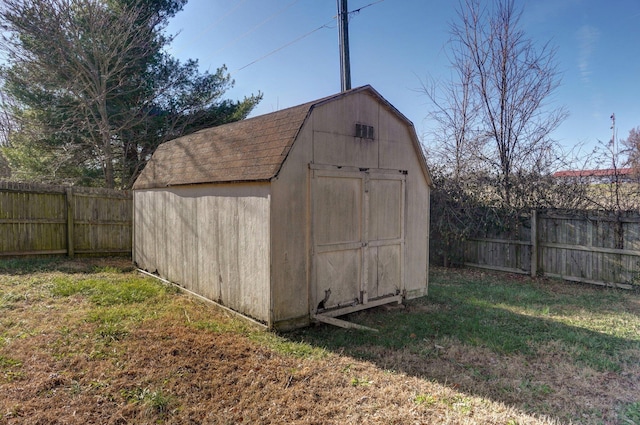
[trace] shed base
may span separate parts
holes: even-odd
[[[262,329],[269,329],[268,325],[242,313],[225,306],[219,303],[194,292],[182,286],[163,278],[156,274],[151,273],[145,270],[138,268],[138,272],[159,280],[166,284],[170,285],[191,296],[223,310],[241,319],[247,323]]]
[[[311,323],[310,316],[302,316],[300,317],[276,321],[272,324],[272,329],[279,331],[289,331],[309,326]]]
[[[407,291],[406,290],[405,299],[412,299],[422,297],[427,295],[428,293],[428,287],[424,287],[422,288],[417,289],[413,290]]]
[[[392,296],[380,298],[373,300],[368,301],[366,304],[359,304],[352,306],[340,308],[318,312],[318,313],[328,317],[336,317],[367,309],[395,302],[399,304],[402,303],[402,296],[396,295],[397,296]]]

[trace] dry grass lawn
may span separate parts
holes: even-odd
[[[504,352],[482,341],[470,342],[453,335],[434,334],[401,318],[421,316],[423,321],[448,308],[437,299],[410,303],[406,309],[377,309],[350,318],[380,328],[379,335],[320,326],[280,336],[255,329],[209,304],[187,297],[151,278],[139,276],[125,260],[89,259],[73,261],[0,263],[0,424],[449,424],[637,423],[640,418],[640,376],[637,321],[632,323],[636,343],[626,354],[637,361],[602,370],[573,361],[560,341],[546,341],[531,352]],[[628,294],[636,314],[640,311],[639,294]],[[554,283],[556,291],[576,290],[575,286]],[[385,328],[385,323],[394,323],[394,333]]]

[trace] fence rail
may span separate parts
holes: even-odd
[[[618,287],[629,289],[640,283],[640,213],[628,212],[621,216],[580,212],[561,212],[544,210],[532,212],[530,216],[522,220],[519,228],[512,237],[489,235],[483,238],[468,239],[462,246],[462,255],[464,264],[469,266],[536,276],[540,275],[593,284]]]
[[[106,189],[54,186],[8,182],[0,182],[0,256],[65,254],[70,256],[96,254],[130,254],[132,242],[132,195],[130,191],[119,191]]]

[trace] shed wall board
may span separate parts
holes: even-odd
[[[147,210],[138,214],[136,241],[145,247],[156,246],[155,258],[136,256],[139,266],[147,270],[156,270],[160,276],[261,321],[268,322],[270,298],[269,283],[270,259],[270,185],[265,183],[184,186],[175,188],[142,190],[136,191],[136,210]],[[157,232],[147,232],[155,226]]]
[[[392,114],[381,114],[381,134],[380,149],[381,167],[386,168],[407,170],[407,198],[406,223],[407,227],[405,252],[407,265],[405,279],[406,289],[408,298],[426,295],[428,272],[428,240],[430,213],[429,208],[430,190],[413,143],[407,143],[412,140],[412,134],[404,123]]]
[[[429,247],[429,222],[430,218],[429,211],[430,193],[428,187],[420,187],[408,177],[407,190],[407,216],[406,249],[405,249],[407,269],[405,276],[405,282],[406,298],[412,298],[419,297],[427,294]],[[418,179],[419,177],[414,174],[411,179]]]
[[[152,269],[155,269],[159,275],[168,278],[169,274],[168,253],[170,244],[167,239],[167,229],[170,228],[170,223],[167,222],[167,216],[166,212],[167,206],[167,193],[163,191],[159,191],[156,195],[150,193],[146,195],[148,199],[148,203],[147,207],[151,209],[151,223],[157,223],[155,234],[150,242],[155,248],[155,256],[156,262],[152,264]]]
[[[293,146],[276,179],[272,180],[272,227],[271,238],[272,263],[273,319],[277,327],[284,328],[301,325],[309,322],[309,226],[309,164],[312,160],[312,143],[313,127],[311,118],[303,125]]]
[[[149,197],[134,190],[133,195],[134,202],[138,207],[133,209],[134,215],[133,238],[134,238],[132,258],[135,263],[140,264],[156,264],[156,258],[155,245],[152,243],[155,238],[156,227],[153,223],[154,212],[150,207]],[[144,237],[144,235],[153,235],[150,237]],[[155,273],[155,269],[150,271]]]
[[[358,92],[317,106],[313,108],[314,126],[314,131],[351,136],[353,139],[355,128],[354,124],[357,123],[374,126],[375,130],[374,134],[376,139],[378,138],[377,134],[379,130],[378,116],[380,103],[370,95],[363,92]]]
[[[366,168],[378,168],[379,161],[378,148],[378,143],[372,140],[357,138],[350,135],[331,133],[320,131],[314,132],[314,162],[320,164],[327,164],[339,166],[356,166]],[[343,117],[340,119],[349,121],[348,117]]]
[[[313,112],[314,131],[314,162],[321,164],[348,165],[360,167],[407,171],[405,210],[406,231],[404,253],[405,289],[409,298],[425,295],[427,291],[428,263],[429,200],[430,194],[429,184],[419,159],[420,152],[416,152],[416,146],[412,141],[415,136],[406,122],[366,93],[354,95],[316,107]],[[375,140],[364,140],[353,137],[355,121],[374,126]],[[381,254],[399,255],[390,248],[385,248]],[[359,143],[366,143],[370,150],[368,154]],[[337,136],[332,141],[327,135]],[[349,158],[350,163],[339,158]],[[369,255],[374,256],[378,253],[370,252]],[[342,143],[342,146],[335,147],[337,143]],[[368,271],[373,277],[373,270]]]
[[[199,237],[197,250],[198,256],[198,262],[197,267],[198,279],[197,283],[198,289],[197,293],[211,300],[218,301],[223,299],[221,290],[220,279],[221,270],[220,265],[220,240],[219,236],[220,232],[220,225],[218,217],[220,208],[219,203],[219,198],[214,196],[206,196],[202,201],[197,203],[197,217],[198,221],[197,226],[201,235],[210,235],[210,237]]]
[[[317,164],[324,164],[340,166],[351,166],[367,168],[380,168],[377,131],[379,130],[378,119],[380,104],[370,96],[363,93],[359,93],[315,107],[312,112],[314,133],[313,138],[313,162]],[[374,126],[374,140],[364,139],[354,137],[356,123]]]

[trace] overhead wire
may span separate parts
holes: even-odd
[[[386,0],[378,0],[371,3],[349,12],[348,13],[349,16],[354,15],[360,13],[361,10],[365,9],[374,5],[382,2]]]
[[[241,0],[236,3],[237,4],[226,13],[221,16],[216,20],[206,27],[190,40],[189,39],[189,43],[184,46],[180,49],[177,49],[176,52],[178,52],[193,44],[200,39],[207,33],[215,27],[227,17],[237,10],[241,5],[248,0]]]
[[[284,49],[296,43],[318,31],[322,29],[330,29],[335,28],[328,26],[337,19],[337,15],[334,15],[329,21],[322,25],[285,44],[278,48],[239,68],[232,72],[234,73],[240,71],[258,62],[263,60]],[[360,13],[362,10],[384,1],[386,0],[377,0],[359,8],[347,13],[350,16]],[[263,24],[261,23],[259,26]]]
[[[318,31],[322,29],[331,29],[328,25],[334,21],[335,17],[331,19],[331,20],[317,28],[289,42],[274,50],[251,62],[239,68],[234,71],[235,72],[242,70],[268,57],[305,38]]]
[[[248,31],[237,37],[213,53],[214,55],[219,53],[229,47],[235,44],[239,41],[255,31],[263,25],[281,14],[288,9],[294,5],[299,2],[299,0],[295,0],[284,7],[280,9],[258,24]]]

